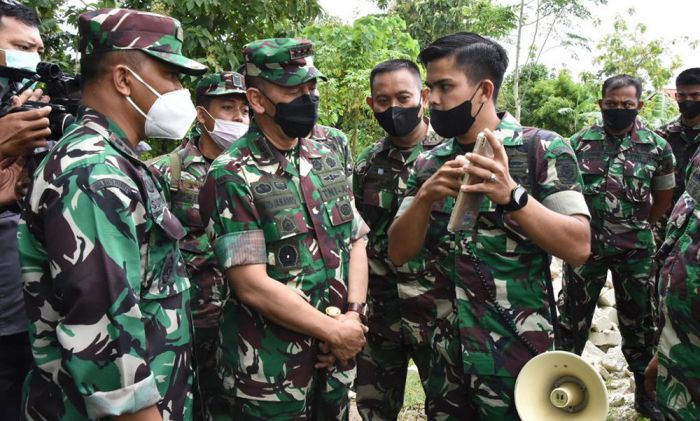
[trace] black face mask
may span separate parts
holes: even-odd
[[[453,138],[468,132],[474,123],[484,104],[482,103],[475,116],[471,116],[472,104],[472,100],[478,91],[479,85],[471,98],[467,100],[460,105],[448,110],[443,110],[431,109],[431,125],[437,134],[444,138]]]
[[[684,101],[678,103],[679,108],[680,112],[684,119],[691,120],[697,117],[700,113],[700,101]]]
[[[408,135],[410,133],[417,127],[421,120],[419,116],[421,105],[409,108],[397,107],[391,107],[380,113],[374,113],[377,120],[383,129],[392,137],[400,137]]]
[[[318,120],[319,96],[313,95],[300,95],[290,102],[286,103],[279,103],[275,104],[276,113],[273,120],[279,125],[285,134],[291,138],[306,137],[311,131]],[[272,102],[264,93],[262,94]]]
[[[619,132],[628,128],[633,124],[638,114],[638,109],[607,109],[601,111],[605,127],[606,127],[615,132]]]

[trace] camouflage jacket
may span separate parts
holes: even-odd
[[[597,125],[584,129],[573,136],[570,141],[578,160],[584,183],[583,191],[591,213],[592,247],[594,253],[605,245],[626,249],[654,247],[654,241],[648,220],[652,204],[651,191],[672,189],[675,184],[673,173],[675,162],[670,146],[666,141],[646,128],[637,120],[631,132],[620,140],[606,134],[603,127]]]
[[[354,202],[346,177],[345,157],[339,157],[322,143],[308,138],[300,140],[294,157],[278,151],[266,138],[253,122],[248,132],[213,162],[200,197],[200,207],[221,270],[248,264],[267,264],[267,275],[292,289],[321,312],[328,306],[336,306],[342,309],[346,307],[350,248],[352,240],[364,236],[368,229],[355,209]],[[317,349],[317,340],[274,324],[254,309],[240,302],[233,291],[223,311],[220,327],[222,341],[221,372],[225,388],[236,396],[254,400],[275,401],[304,400],[312,381]],[[323,128],[331,135],[341,139],[343,135],[333,129]]]
[[[394,146],[390,140],[386,137],[365,149],[358,157],[355,167],[353,181],[353,190],[358,210],[371,229],[368,239],[367,250],[369,265],[370,280],[368,293],[373,301],[381,301],[400,300],[401,328],[406,339],[424,342],[428,340],[428,331],[425,325],[434,323],[437,318],[444,318],[452,309],[451,300],[439,294],[450,289],[443,285],[435,285],[436,280],[427,272],[423,253],[397,269],[388,259],[388,230],[398,210],[400,201],[405,195],[408,176],[419,154],[442,143],[444,139],[440,137],[429,127],[426,138],[412,149],[404,151]],[[391,328],[387,322],[387,314],[370,314],[370,327],[375,334]]]
[[[543,272],[544,263],[541,249],[526,237],[519,226],[508,214],[498,211],[495,204],[484,196],[474,230],[449,233],[447,227],[455,201],[451,196],[433,204],[428,231],[423,249],[436,264],[430,268],[435,277],[447,279],[454,285],[454,297],[457,309],[457,324],[462,346],[462,358],[465,374],[515,376],[532,355],[494,308],[494,300],[500,304],[515,322],[519,336],[525,336],[540,353],[550,349],[554,341]],[[514,118],[507,113],[502,115],[496,133],[501,138],[509,159],[510,175],[547,208],[566,215],[589,215],[581,193],[580,177],[575,157],[569,145],[557,133],[529,128],[524,130]],[[408,179],[406,197],[401,204],[399,215],[410,205],[420,187],[443,165],[463,153],[455,138],[419,156]],[[536,174],[528,174],[531,166]],[[480,262],[477,268],[474,257]]]
[[[37,419],[93,419],[134,412],[157,403],[164,419],[188,419],[191,409],[191,342],[189,314],[189,283],[176,241],[184,236],[183,227],[169,211],[154,178],[129,145],[125,134],[116,124],[92,109],[81,108],[77,121],[37,168],[18,235],[26,307],[30,322],[29,333],[36,367],[30,372],[26,385],[26,417]]]
[[[688,171],[689,163],[691,159],[700,145],[700,127],[690,128],[683,125],[680,116],[667,125],[658,129],[656,133],[668,142],[672,150],[676,161],[675,174],[676,183],[673,198],[674,205],[685,190],[685,181]]]
[[[665,250],[659,286],[661,320],[658,350],[659,362],[659,379],[656,386],[664,408],[671,408],[676,412],[672,418],[668,413],[669,419],[695,419],[700,401],[700,366],[698,362],[700,350],[700,275],[700,209],[697,205],[700,201],[700,153],[696,153],[688,166],[691,170],[687,179],[687,188],[676,204],[668,222],[666,238],[661,250]]]
[[[222,307],[227,294],[227,285],[217,266],[213,249],[210,244],[199,211],[198,194],[205,180],[210,163],[201,153],[198,147],[199,134],[195,133],[185,144],[175,149],[171,154],[163,155],[152,164],[151,169],[163,180],[165,195],[171,210],[185,228],[186,236],[178,243],[187,267],[191,285],[191,309],[193,322],[196,328],[212,328],[217,326]],[[173,163],[176,153],[180,170],[178,180],[173,179]]]

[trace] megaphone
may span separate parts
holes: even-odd
[[[593,367],[575,354],[563,351],[551,351],[539,355],[533,358],[525,365],[516,379],[515,390],[515,403],[517,411],[523,421],[547,421],[552,420],[581,421],[605,421],[608,411],[608,393],[603,380]]]

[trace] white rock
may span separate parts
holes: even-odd
[[[624,395],[620,394],[614,394],[616,395],[611,395],[609,398],[609,406],[612,407],[619,407],[624,405],[625,404],[625,400]]]
[[[609,330],[617,330],[616,327],[618,324],[617,310],[613,307],[598,307],[595,312],[592,324],[592,330],[596,332],[603,332]]]
[[[598,372],[604,380],[606,380],[610,378],[610,374],[606,368],[601,365],[601,366],[598,367]]]
[[[610,271],[608,271],[606,279],[605,287],[609,289],[612,289],[613,287],[612,274]]]
[[[614,289],[610,288],[606,288],[601,291],[601,294],[598,301],[598,305],[602,307],[614,307],[616,303],[614,293]]]
[[[595,345],[599,347],[604,346],[615,346],[620,344],[622,340],[621,334],[617,331],[608,330],[603,332],[591,332],[589,336],[589,340]]]
[[[596,346],[589,340],[586,343],[582,353],[582,357],[588,361],[588,358],[596,358],[601,359],[607,354]]]
[[[621,372],[624,370],[626,363],[620,360],[614,356],[606,355],[601,361],[601,365],[605,368],[611,373],[615,372]]]

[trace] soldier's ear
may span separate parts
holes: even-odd
[[[638,104],[638,105],[637,109],[641,111],[644,106],[645,102],[642,100],[640,100]]]
[[[246,99],[247,97],[249,107],[257,114],[265,114],[264,100],[265,100],[262,94],[257,88],[251,87],[246,90]]]
[[[492,81],[488,79],[484,79],[481,83],[481,91],[482,89],[481,99],[480,103],[484,103],[489,101],[493,99],[493,95],[495,90],[495,87]]]
[[[421,102],[424,108],[429,106],[429,104],[430,88],[426,87],[425,87],[421,90],[420,94],[421,98]]]
[[[124,96],[131,96],[131,85],[133,78],[126,66],[118,64],[112,68],[112,81],[116,91]]]
[[[369,107],[373,110],[373,100],[371,96],[367,96],[366,98],[366,102]]]

